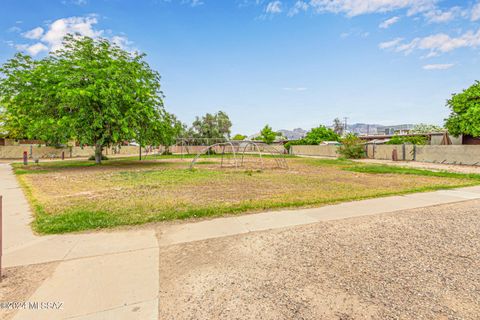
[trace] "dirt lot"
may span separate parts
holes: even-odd
[[[285,229],[196,242],[163,248],[160,253],[160,319],[478,319],[480,312],[480,201],[470,201],[457,204],[418,209],[388,214],[328,222]]]

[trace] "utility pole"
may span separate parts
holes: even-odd
[[[344,117],[344,132],[348,131],[347,130],[347,123],[348,117]]]

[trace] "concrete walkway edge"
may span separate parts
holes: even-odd
[[[392,212],[464,201],[476,199],[480,199],[480,187],[468,187],[459,189],[430,192],[380,198],[343,203],[316,208],[265,212],[254,214],[235,216],[169,226],[163,229],[159,242],[160,246],[167,246],[182,243],[202,240],[251,232],[309,224],[318,222]]]

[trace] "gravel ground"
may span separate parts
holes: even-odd
[[[47,278],[53,273],[58,263],[54,262],[50,263],[6,268],[2,270],[2,280],[0,283],[0,303],[5,304],[9,302],[28,302],[28,299],[43,282]],[[17,310],[10,308],[5,308],[3,305],[0,309],[0,319],[7,320],[13,318],[13,317]]]
[[[480,319],[480,200],[365,217],[341,220],[277,230],[195,242],[162,248],[160,254],[160,319],[428,319]]]

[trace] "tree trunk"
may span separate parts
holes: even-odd
[[[96,164],[101,164],[102,158],[103,145],[97,144],[95,146],[95,160]]]
[[[139,149],[139,160],[142,160],[142,147],[140,144]]]

